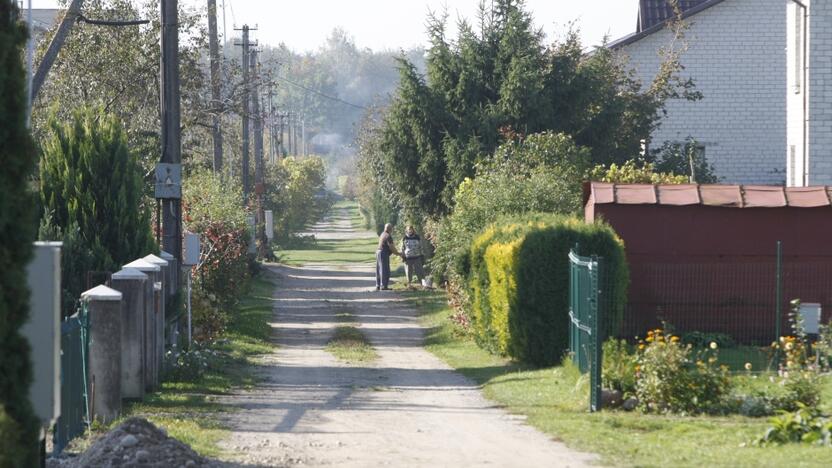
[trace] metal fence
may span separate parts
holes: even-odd
[[[65,448],[72,439],[83,434],[89,423],[87,363],[89,347],[89,325],[86,304],[82,303],[77,312],[65,320],[61,325],[61,415],[56,422],[53,435],[54,453],[58,454]]]
[[[644,336],[647,330],[668,327],[685,342],[700,346],[716,340],[720,346],[720,360],[734,370],[742,370],[748,363],[756,370],[767,370],[775,365],[774,356],[769,352],[771,343],[783,335],[790,335],[791,329],[788,320],[789,304],[794,299],[818,305],[822,312],[822,322],[827,323],[832,312],[832,258],[785,255],[782,249],[773,247],[771,256],[722,255],[707,257],[679,259],[631,258],[629,298],[619,336],[632,341],[636,336]]]
[[[590,411],[597,411],[601,409],[601,373],[602,351],[601,312],[602,308],[599,301],[601,274],[600,267],[601,263],[597,257],[580,257],[574,250],[569,253],[570,267],[570,351],[573,361],[582,373],[590,372]]]

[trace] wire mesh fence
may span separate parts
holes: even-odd
[[[680,259],[630,258],[630,291],[623,322],[618,335],[631,340],[654,328],[669,328],[685,342],[701,348],[715,341],[720,349],[720,360],[734,370],[744,370],[748,364],[755,370],[773,369],[776,363],[770,345],[781,336],[791,334],[788,314],[791,300],[798,299],[811,310],[820,312],[819,322],[828,323],[832,310],[832,257],[783,255],[775,248],[770,256],[747,256],[725,255]]]

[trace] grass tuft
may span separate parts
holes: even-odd
[[[364,334],[357,328],[353,326],[342,325],[335,328],[333,336],[329,341],[327,345],[326,350],[340,360],[350,363],[363,363],[375,360],[378,356],[375,350],[371,345]]]

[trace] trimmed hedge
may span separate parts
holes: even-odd
[[[580,219],[552,215],[535,214],[512,218],[506,218],[490,226],[475,239],[469,251],[467,281],[471,298],[473,331],[479,345],[493,352],[537,365],[550,365],[559,362],[568,348],[569,326],[569,268],[568,251],[578,243],[581,255],[596,255],[603,258],[602,264],[604,296],[602,304],[605,333],[614,334],[621,324],[629,279],[623,244],[612,229],[604,224],[586,224]]]

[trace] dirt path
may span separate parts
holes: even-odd
[[[422,348],[423,331],[413,312],[396,300],[396,293],[371,291],[374,285],[373,271],[366,264],[334,267],[320,264],[303,267],[269,266],[279,277],[273,325],[279,348],[264,359],[261,370],[265,379],[256,388],[224,398],[224,402],[242,409],[226,416],[234,432],[223,444],[240,455],[237,461],[272,466],[288,465],[365,467],[384,466],[465,467],[469,466],[524,467],[586,466],[596,457],[568,449],[498,408],[482,397],[478,387]],[[360,366],[343,364],[323,349],[336,324],[336,314],[349,311],[378,352],[379,360]],[[318,238],[343,239],[373,235],[353,230],[344,215],[322,223],[314,229]]]

